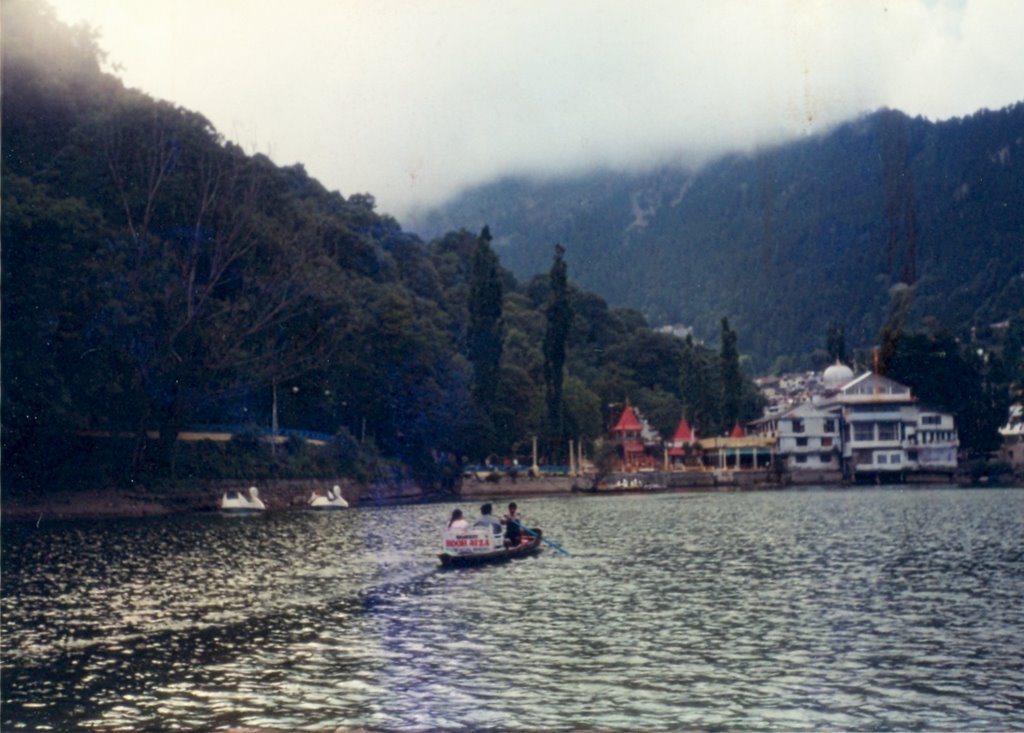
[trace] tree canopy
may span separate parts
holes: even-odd
[[[487,226],[477,236],[458,229],[426,243],[377,210],[372,194],[330,192],[298,165],[280,167],[227,141],[201,115],[128,89],[101,68],[102,55],[89,28],[64,26],[42,0],[4,3],[2,213],[2,434],[4,486],[141,481],[224,476],[247,477],[338,471],[370,480],[390,471],[405,472],[430,485],[444,486],[461,460],[528,455],[533,436],[547,436],[554,460],[567,438],[591,441],[605,434],[612,404],[630,397],[664,428],[682,413],[680,341],[651,331],[638,313],[609,308],[604,299],[573,286],[561,246],[547,275],[520,283],[498,262]],[[259,450],[256,438],[279,427],[315,431],[329,438],[330,448],[312,457],[295,445],[272,453]],[[188,448],[176,439],[184,427],[223,424],[237,435],[229,448]],[[201,467],[192,452],[213,451]]]

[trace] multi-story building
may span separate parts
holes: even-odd
[[[904,477],[912,473],[954,473],[957,467],[958,438],[952,415],[920,406],[908,387],[869,371],[843,386],[835,398],[843,423],[843,453],[844,469],[848,477]]]
[[[770,414],[750,426],[756,433],[775,436],[777,458],[782,468],[792,476],[835,471],[850,479],[905,478],[918,475],[953,474],[957,467],[958,436],[952,415],[920,405],[908,387],[885,377],[869,372],[855,378],[849,368],[836,364],[826,370],[821,381],[822,388],[804,402],[776,414]]]
[[[808,402],[795,407],[776,418],[777,456],[784,470],[793,471],[807,470],[828,471],[839,471],[841,467],[841,420],[835,409],[826,408],[812,402]]]
[[[1002,438],[1002,445],[999,452],[999,457],[1011,467],[1015,474],[1024,474],[1024,404],[1016,404],[1011,406],[1007,422],[999,431]]]

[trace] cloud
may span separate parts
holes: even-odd
[[[149,0],[144,4],[113,0],[55,0],[59,15],[69,20],[85,19],[102,30],[101,42],[127,84],[205,114],[227,137],[284,165],[299,162],[331,189],[373,192],[383,210],[402,216],[414,207],[435,204],[468,185],[506,173],[557,174],[593,166],[632,167],[758,146],[816,132],[882,105],[938,119],[1014,103],[1024,89],[1024,7],[1013,0],[955,2],[808,0],[693,0],[343,0]]]

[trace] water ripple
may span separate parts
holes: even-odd
[[[529,519],[573,553],[568,558],[552,551],[505,565],[442,573],[436,560],[438,527],[454,505],[361,509],[327,516],[299,513],[240,519],[211,516],[3,525],[1,632],[3,729],[204,729],[243,726],[269,729],[468,730],[999,730],[1024,728],[1024,531],[1024,491],[907,490],[819,491],[773,493],[552,498],[523,501]]]

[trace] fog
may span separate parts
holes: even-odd
[[[87,23],[98,29],[109,68],[131,86],[206,115],[224,136],[283,165],[299,163],[331,190],[373,193],[381,210],[401,218],[417,208],[435,205],[465,187],[505,174],[560,175],[593,167],[632,168],[675,162],[698,162],[725,151],[749,149],[823,131],[840,122],[884,106],[935,119],[967,115],[983,108],[997,109],[1024,98],[1024,6],[1015,0],[922,1],[698,0],[522,0],[145,0],[54,0],[60,19]]]

